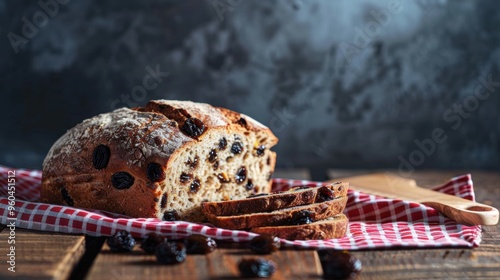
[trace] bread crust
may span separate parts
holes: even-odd
[[[343,212],[347,202],[347,197],[343,196],[329,201],[298,206],[283,209],[270,212],[265,212],[232,216],[222,216],[206,215],[209,221],[214,225],[218,227],[230,229],[249,229],[258,227],[286,225],[292,224],[304,211],[308,211],[308,216],[314,221],[322,220],[334,216]]]
[[[259,234],[267,234],[290,240],[312,240],[319,239],[323,240],[326,239],[341,238],[345,236],[348,226],[348,218],[343,214],[339,214],[328,219],[319,221],[310,224],[290,226],[270,226],[253,228],[251,231]]]
[[[162,211],[175,209],[163,209],[159,206],[166,189],[172,189],[167,198],[170,204],[177,188],[186,188],[168,180],[152,181],[146,176],[149,163],[159,164],[165,173],[174,168],[173,163],[180,155],[180,151],[190,147],[195,147],[207,137],[224,133],[229,133],[245,135],[250,131],[262,135],[267,148],[274,146],[278,140],[267,127],[246,116],[226,109],[222,110],[207,104],[182,101],[155,100],[149,102],[145,107],[129,109],[123,108],[88,119],[71,129],[55,142],[44,160],[42,184],[41,201],[49,203],[64,204],[79,207],[106,210],[123,214],[133,217],[153,217],[162,218]],[[96,169],[93,165],[93,153],[96,145],[108,146],[110,152],[109,161],[104,169]],[[134,178],[133,187],[117,190],[111,182],[112,175],[124,171]],[[203,122],[205,129],[201,135],[194,137],[182,130],[186,120],[195,118]],[[193,203],[191,211],[196,220],[202,219],[200,203]],[[273,172],[276,154],[268,150],[269,171]],[[256,193],[270,191],[270,180],[265,184],[260,186]],[[244,119],[245,126],[234,120],[238,116]],[[225,195],[231,194],[231,188],[225,188]],[[191,221],[191,216],[183,217],[181,212],[181,217]]]
[[[318,202],[318,190],[322,187],[313,187],[305,189],[295,188],[285,192],[277,193],[272,193],[266,196],[251,197],[245,199],[216,202],[202,202],[202,209],[205,215],[210,216],[228,216],[248,214],[259,212],[268,212],[291,207],[309,204]],[[338,182],[331,185],[325,186],[332,191],[333,197],[336,198],[347,195],[348,183],[346,182]]]

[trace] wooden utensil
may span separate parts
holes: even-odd
[[[331,180],[331,182],[338,181],[345,181],[350,183],[350,189],[357,190],[370,194],[378,195],[384,197],[412,201],[424,204],[437,210],[449,218],[460,223],[470,225],[494,225],[498,223],[499,217],[499,211],[493,207],[454,196],[434,191],[417,186],[415,180],[405,178],[393,175],[389,173],[377,173],[373,174],[342,178]]]

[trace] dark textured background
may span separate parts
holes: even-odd
[[[44,24],[42,15],[38,20],[44,25],[19,44],[17,54],[10,40],[13,35],[23,36],[24,16],[31,23],[43,10],[37,1],[0,1],[0,123],[0,164],[18,167],[40,168],[42,160],[53,142],[67,130],[85,118],[122,106],[144,104],[150,99],[182,99],[206,102],[243,112],[270,126],[280,139],[278,165],[282,167],[302,166],[363,167],[421,168],[500,168],[500,97],[500,19],[497,1],[402,1],[397,12],[390,14],[391,1],[267,1],[223,0],[207,1],[73,1],[58,5],[58,10]],[[170,74],[143,96],[132,90],[141,85],[148,66]],[[415,141],[430,138],[437,127],[447,136],[443,143],[426,144],[430,151],[420,151]],[[377,14],[389,15],[376,23]],[[478,88],[484,100],[474,97]],[[495,81],[488,86],[483,85],[488,79]],[[458,106],[465,103],[466,107],[461,113]]]

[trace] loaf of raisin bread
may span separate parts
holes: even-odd
[[[251,231],[256,233],[276,236],[280,238],[292,240],[301,240],[324,239],[341,238],[345,236],[348,225],[348,218],[343,214],[339,214],[332,217],[319,221],[307,224],[278,226],[271,226],[252,228]]]
[[[229,216],[247,214],[258,212],[268,212],[290,207],[298,206],[330,200],[347,195],[348,182],[338,182],[330,185],[318,187],[296,187],[284,192],[274,193],[262,193],[257,195],[253,195],[245,199],[233,200],[217,202],[202,202],[202,211],[208,216]]]
[[[119,109],[87,119],[68,131],[53,145],[44,161],[41,200],[45,202],[111,211],[134,217],[152,217],[171,219],[176,212],[182,220],[199,221],[204,219],[201,209],[201,201],[218,201],[243,198],[253,194],[270,191],[270,177],[274,170],[276,155],[269,149],[277,143],[277,139],[269,129],[248,116],[206,104],[184,101],[151,100],[145,107]]]
[[[247,214],[232,216],[219,216],[207,215],[208,220],[214,225],[218,227],[230,229],[251,229],[257,227],[284,225],[304,224],[325,219],[333,216],[342,213],[347,203],[347,197],[343,196],[330,200],[322,202],[309,204],[281,209],[270,212],[258,212],[251,214]]]

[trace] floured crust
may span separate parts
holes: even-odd
[[[153,217],[162,218],[164,213],[175,209],[182,219],[195,221],[203,219],[200,206],[202,200],[222,200],[230,198],[242,198],[251,194],[270,191],[269,175],[274,171],[276,154],[268,149],[277,144],[277,139],[268,128],[243,115],[236,120],[238,113],[225,109],[216,108],[207,104],[184,101],[155,100],[149,103],[144,107],[131,109],[123,108],[88,119],[68,131],[53,145],[43,163],[42,193],[41,200],[48,203],[67,204],[78,207],[101,209],[119,213],[134,217]],[[243,142],[245,154],[231,154],[232,161],[225,163],[221,156],[228,154],[228,148],[217,150],[217,140],[227,138],[228,146],[237,141]],[[105,168],[97,169],[93,165],[93,154],[98,144],[109,148],[109,161]],[[111,177],[118,172],[126,172],[134,179],[133,186],[118,190],[111,181]],[[187,119],[196,119],[203,121],[204,130],[197,138],[187,134],[183,127]],[[179,172],[188,172],[193,175],[190,184],[197,178],[200,183],[195,193],[186,185],[179,183]],[[148,166],[153,163],[159,165],[165,174],[165,180],[153,181],[148,177]],[[246,181],[236,184],[233,177],[239,166],[248,168]],[[258,159],[252,152],[253,141],[266,147],[265,153]],[[214,149],[218,151],[220,164],[216,168],[214,163],[208,161],[209,152]],[[223,184],[218,183],[217,175],[226,172],[233,181]],[[192,169],[186,162],[199,153],[196,165],[191,162]],[[244,188],[250,176],[255,186]],[[240,125],[239,118],[243,118],[246,125]]]

